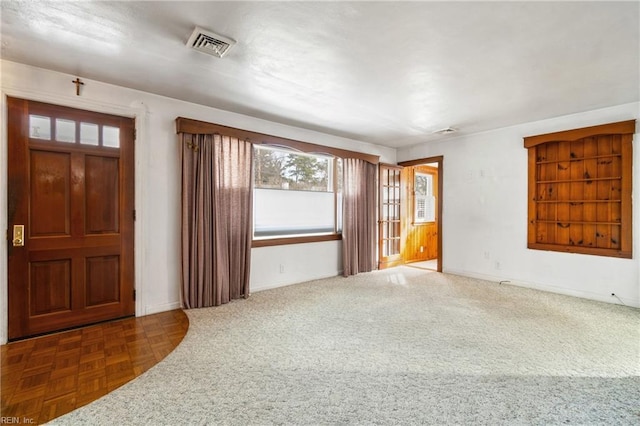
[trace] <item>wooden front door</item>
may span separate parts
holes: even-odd
[[[379,249],[379,259],[378,268],[382,269],[398,265],[403,263],[401,248],[401,221],[402,193],[402,167],[380,164],[379,169]]]
[[[90,112],[13,98],[8,98],[8,213],[9,235],[8,262],[9,340],[127,316],[134,315],[134,144],[134,119]]]

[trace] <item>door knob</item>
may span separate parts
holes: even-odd
[[[13,246],[15,247],[24,246],[24,225],[14,225],[13,230]]]

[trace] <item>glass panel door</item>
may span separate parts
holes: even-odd
[[[382,165],[379,166],[380,184],[379,211],[379,269],[395,266],[402,263],[401,250],[401,194],[402,182],[401,175],[402,167],[398,166]]]

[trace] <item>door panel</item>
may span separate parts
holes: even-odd
[[[402,167],[380,164],[379,169],[379,192],[379,260],[378,269],[382,269],[398,265],[403,263],[401,252],[401,210],[402,196],[401,198],[402,181],[401,177]]]
[[[8,218],[9,226],[25,225],[24,246],[9,246],[9,338],[14,339],[134,314],[133,291],[133,200],[133,134],[134,124],[132,119],[84,111],[12,98],[8,98],[9,181]]]
[[[35,150],[30,153],[30,209],[35,212],[47,212],[47,214],[31,214],[28,230],[30,237],[37,237],[69,235],[70,231],[70,166],[71,162],[70,155],[66,153],[39,151]]]
[[[116,303],[120,300],[119,268],[120,260],[119,256],[102,256],[87,258],[86,265],[87,274],[86,283],[86,306],[96,306],[111,303]]]
[[[118,195],[119,177],[119,168],[118,159],[93,156],[86,156],[85,164],[86,218],[86,234],[117,233],[119,230],[118,223],[119,199]]]
[[[71,310],[71,259],[55,259],[57,260],[30,262],[30,269],[29,290],[30,316],[34,316],[43,315],[51,313]]]

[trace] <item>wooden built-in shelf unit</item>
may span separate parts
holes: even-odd
[[[528,195],[528,248],[548,250],[628,258],[632,256],[631,198],[632,176],[632,142],[635,131],[635,120],[626,121],[524,138],[524,145],[528,150],[528,170],[529,174]]]

